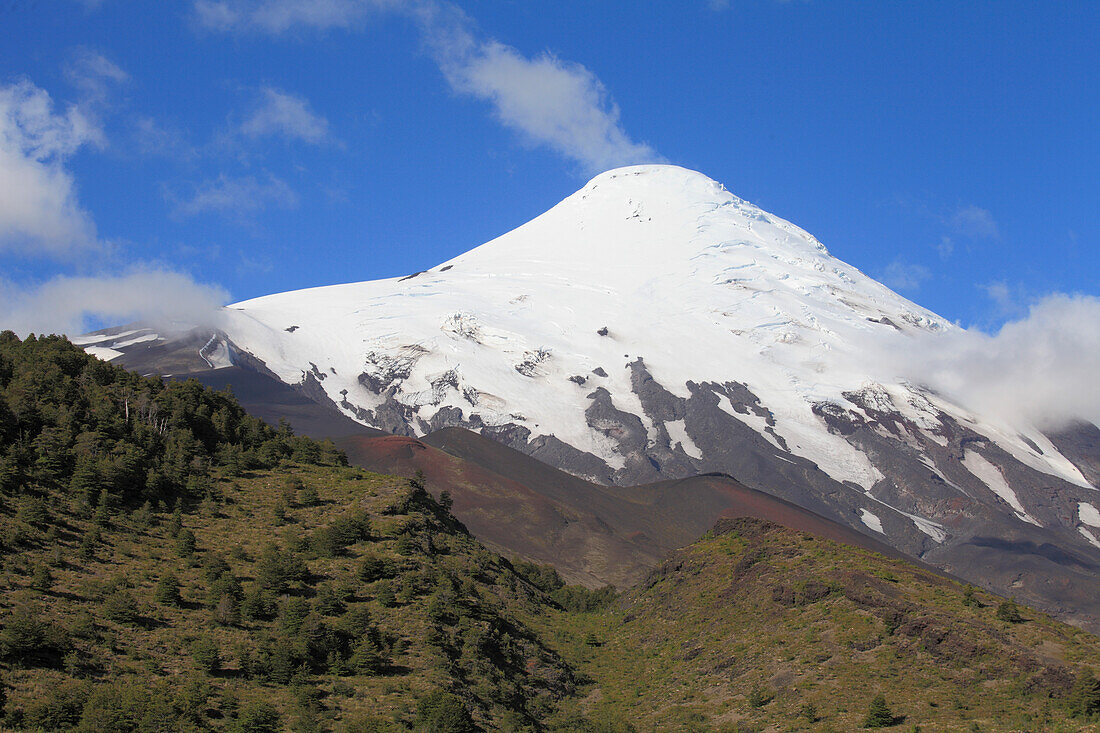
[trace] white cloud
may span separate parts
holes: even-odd
[[[372,11],[402,5],[401,0],[196,0],[193,5],[195,16],[200,25],[214,31],[258,31],[273,34],[281,34],[297,27],[303,27],[321,30],[350,27],[360,22]]]
[[[999,235],[999,228],[990,211],[974,205],[969,205],[958,209],[949,219],[950,225],[963,234],[978,239],[997,239]]]
[[[877,345],[888,376],[900,376],[924,385],[975,412],[1000,417],[1013,423],[1029,422],[1045,428],[1055,427],[1077,418],[1100,424],[1100,391],[1097,387],[1097,376],[1100,372],[1100,299],[1094,296],[1053,294],[1035,303],[1024,318],[1004,324],[996,333],[988,334],[976,329],[958,329],[914,338],[898,334],[896,340]]]
[[[104,102],[112,85],[126,83],[130,77],[124,70],[101,54],[91,49],[82,48],[78,52],[73,62],[66,67],[65,72],[69,81],[83,93],[86,99],[95,102]]]
[[[196,0],[193,6],[198,23],[209,29],[223,32],[249,30],[278,35],[296,28],[321,30],[352,27],[373,12],[393,9],[416,19],[430,51],[454,91],[490,103],[495,117],[505,126],[519,133],[529,144],[545,146],[578,163],[589,174],[624,165],[663,160],[649,145],[632,140],[620,124],[620,112],[598,77],[586,67],[545,53],[531,58],[502,43],[478,37],[466,15],[453,4],[433,0]]]
[[[927,268],[920,265],[906,263],[900,260],[894,260],[885,268],[880,279],[884,284],[895,290],[908,291],[918,290],[925,280],[931,277],[931,273]]]
[[[993,302],[996,307],[999,314],[1004,315],[1018,311],[1022,312],[1023,308],[1013,299],[1009,286],[1005,281],[994,281],[979,286]]]
[[[188,160],[196,156],[196,151],[187,141],[183,132],[171,124],[167,124],[149,116],[138,116],[131,121],[131,131],[133,143],[137,151],[144,155],[159,156],[181,160]]]
[[[80,206],[73,177],[65,167],[65,160],[86,144],[102,145],[104,140],[101,130],[77,107],[70,107],[63,113],[55,113],[50,95],[27,80],[0,88],[0,251],[8,250],[27,255],[67,256],[96,246],[95,226],[90,216]]]
[[[181,199],[171,194],[168,198],[174,203],[173,212],[176,216],[186,217],[209,212],[222,214],[238,220],[246,220],[252,215],[270,206],[286,209],[297,207],[298,197],[283,180],[269,174],[266,180],[260,180],[253,176],[237,177],[221,176],[198,185],[190,196]]]
[[[954,244],[952,239],[944,234],[941,238],[940,244],[936,245],[937,251],[942,259],[947,259],[954,253]]]
[[[619,110],[596,75],[582,65],[562,60],[548,53],[530,59],[514,48],[495,41],[478,39],[469,28],[469,21],[453,6],[429,4],[420,8],[418,17],[434,57],[454,91],[490,102],[495,115],[502,124],[518,132],[530,143],[548,147],[580,164],[589,174],[624,165],[660,161],[661,157],[649,146],[632,140],[621,127]]]
[[[140,321],[164,328],[177,324],[206,325],[215,323],[218,308],[228,300],[228,293],[219,287],[196,282],[186,274],[159,268],[144,269],[140,268],[121,275],[83,276],[58,276],[36,287],[24,288],[0,280],[0,328],[13,330],[21,335],[29,333],[64,333],[71,336],[88,331],[92,318],[121,322]]]
[[[324,141],[328,135],[328,123],[326,119],[314,113],[306,99],[272,87],[266,87],[261,90],[261,101],[250,117],[241,124],[241,131],[249,137],[282,136],[291,139],[298,139],[315,144]]]

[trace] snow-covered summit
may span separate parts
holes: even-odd
[[[454,408],[489,425],[514,423],[559,439],[620,469],[625,460],[617,446],[587,424],[588,395],[597,385],[607,390],[616,406],[644,417],[626,364],[640,357],[656,381],[685,398],[689,380],[746,383],[776,415],[774,430],[799,454],[809,457],[835,477],[869,488],[881,477],[864,456],[828,431],[811,409],[816,401],[841,399],[842,391],[860,388],[869,375],[852,371],[854,347],[875,331],[949,329],[950,324],[829,255],[824,246],[805,231],[738,198],[707,176],[675,166],[647,165],[608,171],[533,221],[417,276],[306,290],[263,297],[229,306],[226,330],[287,383],[300,383],[315,364],[328,397],[349,410],[373,411],[391,399],[415,411],[410,430],[422,434],[440,408]]]

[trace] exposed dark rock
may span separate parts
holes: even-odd
[[[541,349],[526,352],[522,361],[514,366],[515,370],[522,375],[529,377],[535,377],[538,373],[538,366],[552,355],[549,350]]]
[[[1076,466],[1091,485],[1100,489],[1100,428],[1091,423],[1078,421],[1056,430],[1046,431],[1046,436],[1062,454]]]
[[[592,401],[585,413],[588,425],[615,441],[624,456],[631,453],[644,451],[647,441],[646,431],[640,419],[635,415],[621,411],[613,405],[610,393],[604,387],[599,387],[587,397]]]
[[[655,422],[663,422],[683,419],[685,414],[685,400],[674,395],[654,380],[652,376],[645,367],[643,359],[639,357],[634,361],[630,363],[632,390],[640,399],[644,412]]]

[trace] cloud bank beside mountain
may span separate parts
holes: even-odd
[[[880,361],[883,371],[923,385],[978,414],[998,416],[1010,421],[1022,418],[1041,427],[1055,429],[1077,419],[1100,423],[1100,298],[1083,295],[1052,294],[1033,304],[1024,318],[1006,323],[995,334],[973,329],[954,329],[946,333],[923,335],[915,339],[901,336],[885,343],[867,345],[867,354]]]

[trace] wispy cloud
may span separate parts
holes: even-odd
[[[941,258],[946,260],[954,253],[954,243],[950,236],[943,235],[939,243],[936,245],[936,249]]]
[[[173,125],[148,116],[137,116],[131,120],[131,133],[135,150],[145,156],[159,156],[179,160],[189,160],[197,154],[195,148],[189,144],[183,132]]]
[[[228,300],[229,294],[218,286],[199,283],[186,274],[163,268],[139,266],[122,275],[82,276],[61,275],[37,286],[21,287],[0,279],[0,327],[20,333],[64,333],[71,336],[86,332],[95,319],[117,322],[141,321],[168,329],[175,324],[193,326],[214,324],[218,308]]]
[[[967,205],[956,210],[948,219],[948,223],[957,231],[967,236],[977,239],[997,239],[999,235],[999,228],[994,218],[989,210],[973,205]]]
[[[405,1],[383,0],[197,0],[192,7],[201,26],[218,31],[251,31],[279,35],[298,28],[321,30],[351,27],[377,12],[391,10],[413,18],[421,30],[427,48],[454,92],[488,103],[496,120],[519,135],[525,143],[549,148],[580,165],[589,174],[627,164],[655,162],[663,159],[652,147],[629,137],[620,120],[620,111],[595,73],[583,66],[546,52],[530,58],[515,48],[479,35],[473,22],[456,5],[436,0]]]
[[[272,206],[282,209],[296,208],[299,198],[286,182],[270,173],[262,181],[254,176],[234,177],[222,175],[217,178],[198,184],[190,194],[182,196],[168,192],[167,197],[173,205],[173,214],[179,217],[188,217],[204,213],[216,213],[245,224],[258,212]]]
[[[620,123],[620,112],[597,77],[585,67],[547,54],[528,59],[512,47],[492,41],[478,44],[468,51],[452,55],[452,49],[442,51],[438,61],[454,91],[489,102],[498,121],[518,133],[530,144],[544,145],[581,165],[590,174],[618,166],[659,161],[660,157],[649,145],[631,140]]]
[[[129,74],[101,53],[88,48],[82,48],[77,51],[75,58],[65,67],[65,76],[82,94],[87,102],[100,104],[106,101],[112,87],[130,80]]]
[[[0,249],[31,256],[67,257],[78,251],[97,247],[96,229],[91,217],[80,205],[73,176],[66,167],[67,159],[85,145],[103,145],[104,139],[101,129],[74,105],[63,113],[55,112],[49,93],[28,81],[21,81],[0,88]]]
[[[258,31],[273,34],[280,34],[299,27],[323,30],[335,28],[346,28],[360,22],[373,11],[398,7],[407,4],[399,0],[196,0],[193,5],[195,18],[201,26],[214,31]]]
[[[240,125],[241,132],[250,137],[279,136],[289,139],[296,139],[315,144],[322,142],[329,136],[329,127],[327,119],[313,112],[308,101],[303,97],[269,86],[260,90],[260,101],[249,117]]]
[[[619,110],[596,75],[582,65],[560,59],[547,52],[529,59],[516,49],[493,40],[478,37],[470,20],[454,6],[441,3],[424,3],[418,7],[416,16],[431,52],[450,85],[456,92],[489,102],[497,119],[505,126],[519,133],[529,143],[546,146],[580,164],[588,174],[623,165],[658,161],[662,158],[648,145],[631,140],[621,125]]]
[[[1019,306],[1012,297],[1009,287],[1005,281],[995,281],[978,286],[993,302],[1000,315],[1005,315],[1017,310]]]
[[[907,263],[899,259],[895,259],[884,270],[879,279],[891,289],[903,291],[914,291],[919,289],[922,283],[931,277],[931,273],[928,268],[915,264]]]

